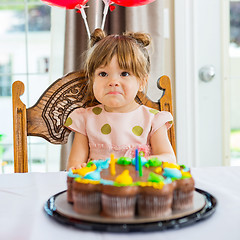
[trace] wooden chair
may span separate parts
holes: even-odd
[[[13,119],[14,155],[14,171],[19,173],[28,172],[27,136],[38,136],[44,138],[51,143],[56,144],[63,144],[67,143],[70,130],[64,127],[63,125],[70,112],[77,108],[95,105],[89,100],[83,103],[83,100],[86,95],[86,87],[87,79],[83,72],[72,72],[55,81],[42,95],[34,106],[27,109],[25,104],[20,100],[20,96],[24,93],[24,84],[19,81],[14,82],[12,86]],[[137,102],[159,110],[165,110],[173,113],[171,87],[170,79],[166,76],[162,76],[158,81],[158,87],[164,92],[158,102],[153,102],[142,93],[139,93],[136,99]],[[174,126],[172,126],[169,131],[169,138],[175,152],[175,135]]]

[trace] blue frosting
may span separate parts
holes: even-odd
[[[163,176],[167,177],[172,178],[180,179],[182,176],[181,172],[179,172],[181,171],[175,168],[166,168],[168,167],[164,168],[164,171]]]
[[[101,179],[100,172],[101,171],[96,170],[88,173],[83,177],[84,179],[93,180],[97,181]]]
[[[189,172],[190,170],[190,168],[188,167],[186,167],[181,170],[184,172]]]
[[[168,177],[164,180],[164,184],[168,184],[172,183],[172,179]]]
[[[73,174],[72,169],[69,169],[68,176],[73,178],[77,177],[81,177],[80,176],[79,174]]]
[[[107,169],[109,166],[110,158],[105,159],[107,160],[94,160],[92,161],[96,166],[98,170],[99,168],[102,169]]]
[[[141,160],[142,166],[146,164],[148,161],[145,157],[141,156],[139,156]],[[135,158],[132,159],[132,164],[135,165]]]
[[[101,179],[100,182],[101,184],[106,185],[114,185],[114,181]]]

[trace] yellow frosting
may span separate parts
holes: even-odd
[[[177,164],[172,163],[164,162],[162,167],[165,168],[175,168],[179,170],[180,170],[180,166]]]
[[[77,169],[77,173],[82,176],[84,176],[88,173],[96,170],[97,168],[95,164],[93,164],[89,167],[84,167],[80,169]]]
[[[78,169],[72,169],[72,173],[75,174],[79,173],[78,172]]]
[[[119,183],[120,184],[128,185],[132,184],[133,181],[131,176],[129,174],[129,170],[124,170],[121,174],[116,177],[115,182]]]
[[[162,172],[162,168],[161,167],[157,167],[155,170],[156,173],[158,174]]]
[[[79,177],[74,179],[76,180],[75,181],[79,183],[90,184],[100,184],[100,181],[85,179],[83,179]]]
[[[188,172],[181,171],[182,175],[182,177],[187,177],[191,178],[193,176]]]
[[[160,183],[152,182],[141,182],[138,184],[142,187],[152,187],[156,189],[162,189],[164,185],[164,182],[158,182]]]

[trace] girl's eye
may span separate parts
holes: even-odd
[[[99,76],[104,77],[108,76],[107,75],[107,73],[105,72],[101,72],[100,71]]]
[[[126,77],[130,75],[131,74],[127,72],[123,72],[122,71],[121,76]]]

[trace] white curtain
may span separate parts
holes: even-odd
[[[152,44],[149,49],[150,56],[151,62],[151,71],[150,78],[148,86],[148,95],[152,100],[157,101],[159,98],[159,90],[157,89],[156,82],[159,77],[163,74],[164,45],[163,28],[163,15],[164,1],[158,0],[152,3],[145,6],[136,7],[130,8],[126,8],[126,31],[140,31],[145,32],[150,34],[152,38]]]

